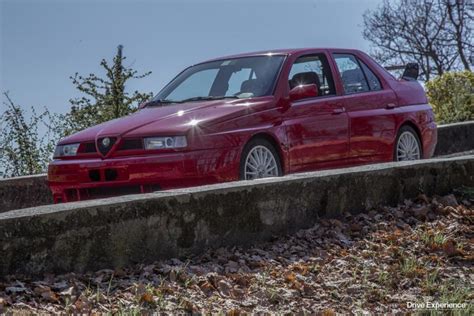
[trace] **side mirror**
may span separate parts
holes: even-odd
[[[416,63],[408,63],[405,67],[402,77],[402,79],[409,81],[415,81],[418,79],[419,73],[419,65]]]
[[[148,102],[149,101],[143,101],[143,102],[139,104],[138,109],[140,109],[140,110],[146,107],[146,106]]]
[[[289,95],[291,101],[295,101],[307,98],[317,97],[319,94],[318,88],[317,88],[316,84],[307,84],[305,85],[299,85],[295,87],[290,90]]]

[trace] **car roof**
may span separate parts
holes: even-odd
[[[298,54],[307,52],[308,53],[318,50],[329,50],[349,52],[358,52],[360,51],[355,49],[333,48],[329,48],[316,47],[312,48],[295,48],[281,49],[265,50],[252,52],[242,53],[213,58],[202,62],[207,62],[228,59],[246,57],[258,56],[269,55],[287,55]]]

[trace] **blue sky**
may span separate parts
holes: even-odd
[[[73,86],[69,77],[76,72],[83,74],[95,73],[102,75],[99,63],[102,58],[111,59],[115,53],[117,45],[124,44],[124,53],[127,57],[126,63],[143,72],[149,70],[153,72],[149,77],[132,82],[128,88],[145,92],[157,92],[184,67],[206,59],[242,52],[280,48],[307,47],[340,47],[355,48],[367,51],[370,45],[362,38],[362,15],[365,10],[375,8],[381,2],[376,0],[309,0],[267,1],[261,0],[209,1],[95,0],[0,0],[0,91],[8,91],[15,102],[24,106],[47,107],[54,112],[66,112],[70,109],[69,99],[80,95]],[[5,109],[2,103],[0,110]]]

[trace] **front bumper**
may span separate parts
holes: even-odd
[[[179,188],[234,180],[238,179],[239,148],[216,150],[205,150],[177,153],[169,153],[157,155],[126,157],[103,159],[99,158],[70,160],[55,160],[48,166],[48,181],[55,203],[134,193],[144,193],[164,189]]]

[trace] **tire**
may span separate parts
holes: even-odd
[[[279,176],[283,175],[280,158],[276,150],[272,144],[266,140],[261,138],[256,138],[247,143],[241,155],[239,176],[241,180],[250,180],[260,178]],[[255,177],[252,178],[252,173],[255,172]],[[263,158],[260,161],[257,157]],[[259,163],[264,159],[264,163]]]
[[[394,146],[393,161],[403,161],[416,160],[423,159],[421,142],[416,132],[411,126],[405,125],[400,128],[398,132],[396,140]]]

